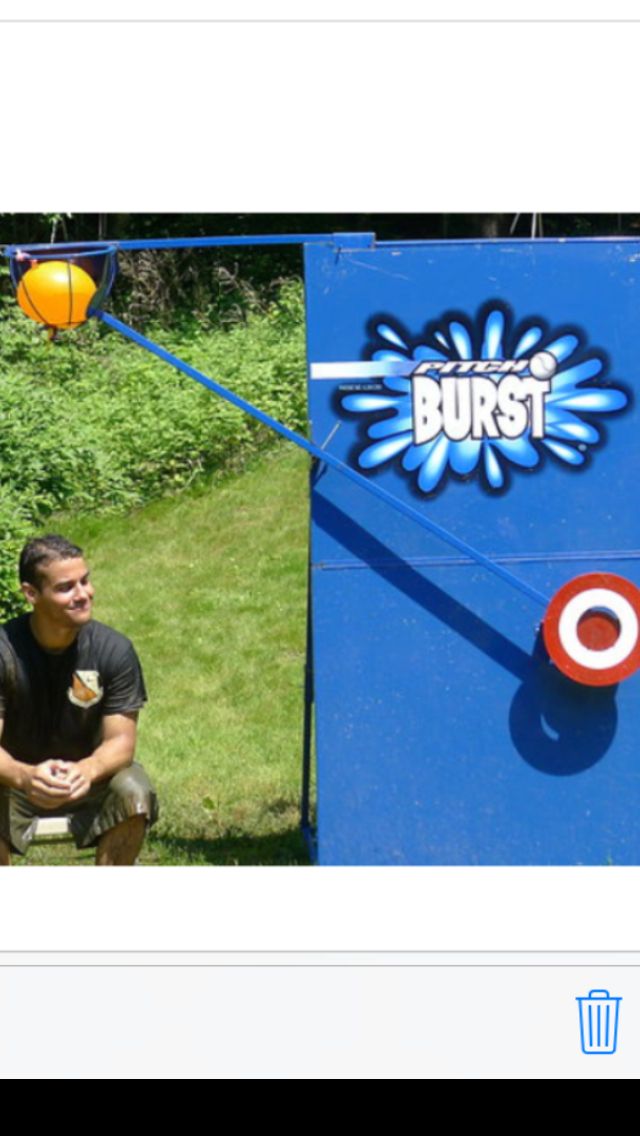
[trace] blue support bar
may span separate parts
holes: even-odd
[[[425,516],[409,505],[366,478],[327,452],[191,366],[103,310],[90,312],[105,324],[221,397],[244,412],[249,414],[321,462],[325,463],[423,528],[441,539],[546,609],[550,599],[508,570]]]
[[[49,257],[64,253],[70,249],[86,249],[103,248],[107,245],[121,251],[159,250],[204,248],[269,246],[316,244],[334,245],[338,248],[369,248],[375,244],[375,233],[316,233],[312,234],[284,234],[241,236],[197,237],[89,242],[74,243],[15,245],[2,247],[4,255],[10,257],[20,251]]]

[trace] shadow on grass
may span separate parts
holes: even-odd
[[[311,863],[307,847],[300,829],[296,826],[263,836],[228,835],[213,839],[197,837],[191,838],[168,834],[149,833],[143,852],[142,863],[151,866],[201,866],[205,865],[234,866],[305,866]]]

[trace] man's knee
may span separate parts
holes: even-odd
[[[0,836],[0,866],[9,866],[11,863],[11,856],[10,845]]]
[[[151,820],[157,815],[157,806],[155,792],[144,770],[140,765],[133,764],[118,772],[109,783],[109,794],[114,797],[117,802],[121,804],[127,816],[144,816]]]

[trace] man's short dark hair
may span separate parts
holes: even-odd
[[[39,588],[42,579],[41,569],[54,561],[79,558],[83,556],[83,551],[78,547],[63,537],[55,534],[52,534],[30,540],[22,550],[19,563],[19,581]]]

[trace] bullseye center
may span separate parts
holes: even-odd
[[[578,638],[582,645],[589,650],[600,651],[610,648],[617,642],[621,629],[620,621],[614,613],[604,608],[592,608],[583,613],[576,628]]]

